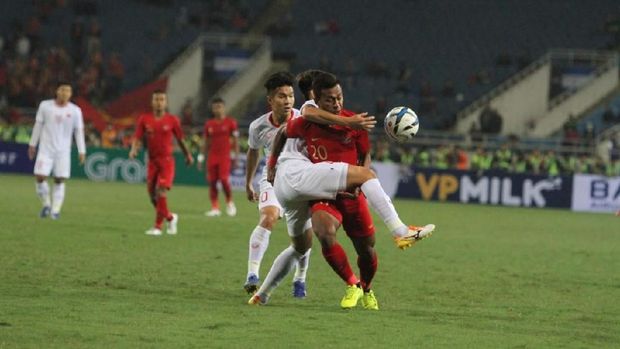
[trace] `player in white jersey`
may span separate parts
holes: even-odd
[[[50,217],[58,220],[65,195],[65,185],[64,181],[70,177],[71,151],[72,137],[74,136],[78,150],[80,164],[84,164],[86,153],[83,119],[81,109],[70,101],[72,94],[72,88],[69,83],[61,82],[57,86],[55,99],[45,100],[40,103],[36,116],[36,120],[29,144],[28,155],[32,161],[36,156],[34,171],[36,179],[36,191],[42,203],[43,207],[39,214],[41,218]],[[55,183],[51,200],[47,177],[53,174]]]
[[[404,249],[412,246],[418,241],[430,235],[436,226],[429,224],[422,227],[406,226],[400,219],[389,197],[382,188],[374,172],[365,167],[355,166],[340,162],[326,162],[312,163],[305,152],[300,151],[298,139],[287,139],[286,126],[282,126],[276,135],[268,164],[268,181],[272,182],[279,201],[284,208],[288,231],[293,244],[280,253],[274,262],[264,282],[256,293],[247,303],[256,305],[267,303],[271,294],[291,269],[292,265],[311,247],[312,231],[308,201],[319,199],[335,199],[337,194],[359,187],[371,206],[382,219],[391,232],[398,248]],[[366,117],[364,113],[345,118],[323,111],[317,112],[316,103],[312,102],[305,105],[300,108],[304,117],[317,123],[338,125],[369,130],[375,126],[374,117]],[[335,100],[334,104],[343,102]]]
[[[259,184],[259,193],[256,193],[252,184],[260,156],[260,151],[263,147],[265,156],[269,156],[274,137],[280,126],[286,123],[289,119],[300,115],[299,111],[293,108],[294,100],[294,78],[289,72],[279,72],[269,76],[264,85],[267,91],[267,101],[272,111],[263,115],[250,123],[246,169],[246,191],[248,200],[258,203],[260,217],[259,222],[252,232],[249,242],[248,271],[244,289],[250,294],[255,293],[258,288],[259,280],[259,271],[262,259],[268,246],[271,232],[276,223],[283,216],[283,210],[275,195],[272,184],[267,181],[267,172],[263,171]],[[293,281],[293,296],[299,298],[306,297],[306,276],[309,260],[310,251],[309,249],[296,265],[296,271]]]

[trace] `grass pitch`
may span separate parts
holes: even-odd
[[[432,222],[438,226],[435,236],[404,252],[395,248],[382,224],[378,221],[377,246],[380,267],[373,285],[382,310],[374,312],[358,308],[346,312],[338,308],[345,287],[323,259],[317,242],[311,258],[306,300],[291,298],[290,277],[274,294],[268,307],[251,307],[246,304],[248,297],[242,290],[246,269],[248,236],[257,222],[257,209],[237,193],[238,217],[210,218],[202,216],[208,205],[207,188],[176,186],[170,194],[169,206],[180,215],[179,236],[148,237],[142,232],[152,224],[154,214],[143,185],[69,180],[62,218],[57,221],[38,219],[39,206],[31,176],[0,175],[0,262],[0,348],[134,348],[138,347],[265,348],[293,347],[316,348],[488,347],[493,348],[595,348],[620,346],[620,219],[611,215],[574,213],[560,210],[510,208],[397,200],[396,205],[405,221],[419,224]],[[264,278],[274,258],[289,243],[282,223],[275,230],[260,273]],[[343,232],[338,234],[356,270],[353,248]]]

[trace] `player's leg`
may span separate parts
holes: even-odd
[[[35,186],[37,195],[42,204],[42,208],[39,215],[41,218],[45,218],[49,216],[51,212],[51,206],[50,191],[47,178],[51,173],[53,163],[52,159],[44,154],[40,150],[36,158],[34,169],[34,173],[36,182],[36,186]]]
[[[367,168],[358,166],[348,166],[346,181],[346,188],[351,189],[359,186],[373,209],[382,219],[391,232],[399,248],[407,248],[412,246],[417,241],[429,236],[435,228],[434,224],[429,224],[422,227],[417,227],[413,226],[407,227],[401,220],[391,200],[382,187],[374,172]]]
[[[363,289],[362,304],[365,309],[378,310],[379,308],[377,300],[371,288],[371,284],[377,269],[377,255],[375,249],[375,230],[372,218],[366,200],[362,195],[354,199],[344,199],[337,201],[337,206],[344,216],[343,225],[346,233],[352,241],[358,255],[357,264],[360,271],[360,287]]]
[[[340,212],[334,207],[333,202],[324,201],[314,202],[311,209],[312,213],[312,226],[315,234],[321,245],[323,257],[341,279],[348,285],[355,285],[360,281],[354,273],[349,263],[346,253],[342,247],[338,242],[336,237],[336,233],[341,224],[342,216]]]
[[[274,261],[271,268],[266,277],[264,282],[256,293],[248,302],[250,304],[265,304],[268,300],[273,292],[295,265],[311,247],[312,241],[312,232],[307,203],[303,202],[297,202],[294,206],[286,208],[285,215],[287,222],[288,233],[291,238],[292,244],[281,252]]]
[[[153,159],[149,159],[147,171],[147,189],[151,198],[154,203],[155,215],[155,220],[153,226],[149,229],[144,232],[148,235],[157,236],[162,235],[161,229],[163,221],[160,216],[159,199],[159,189],[158,182],[159,184],[160,166],[158,160]]]
[[[160,160],[160,166],[161,166],[158,178],[157,188],[157,209],[159,213],[166,221],[166,233],[172,235],[177,234],[177,230],[179,217],[177,213],[172,213],[169,209],[167,201],[167,192],[172,188],[175,172],[175,164],[173,158],[169,158]]]
[[[211,204],[211,209],[204,214],[207,216],[212,217],[221,215],[221,212],[219,208],[218,196],[217,183],[219,179],[219,167],[217,163],[207,163],[207,179],[209,187],[209,196]]]
[[[324,258],[332,268],[347,285],[344,296],[341,300],[340,304],[343,309],[351,309],[357,305],[362,296],[362,291],[359,287],[359,280],[352,269],[345,251],[337,241],[336,237],[336,233],[341,224],[342,216],[335,208],[332,203],[331,207],[327,202],[320,202],[313,205],[312,210],[312,224],[315,234],[320,241]]]
[[[226,204],[226,212],[228,216],[235,216],[237,212],[236,207],[232,199],[232,193],[230,181],[230,177],[231,163],[230,159],[225,159],[220,162],[219,171],[219,176],[225,196]]]
[[[259,271],[263,256],[268,247],[271,232],[280,216],[280,209],[279,205],[272,205],[261,207],[259,203],[259,224],[255,227],[250,236],[249,242],[248,267],[246,282],[244,288],[248,293],[252,294],[256,292],[260,278]],[[268,192],[262,192],[259,201],[263,202],[263,196]],[[273,196],[273,190],[271,190],[271,196]],[[266,203],[267,198],[264,199]]]
[[[70,153],[66,152],[57,155],[54,160],[53,170],[55,178],[54,179],[54,186],[52,196],[52,200],[51,219],[57,219],[60,217],[60,213],[65,197],[65,180],[70,177]]]

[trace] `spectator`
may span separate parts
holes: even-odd
[[[182,107],[181,114],[181,122],[184,129],[191,129],[194,125],[194,118],[193,111],[192,100],[188,98]]]
[[[111,123],[107,123],[106,127],[101,133],[101,146],[104,148],[112,148],[117,146],[118,144],[118,133],[117,131]]]

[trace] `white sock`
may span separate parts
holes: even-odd
[[[51,206],[51,202],[49,192],[49,186],[46,180],[42,182],[36,182],[36,192],[43,206],[47,206],[47,207]]]
[[[309,268],[309,261],[311,250],[312,249],[308,249],[308,251],[303,255],[302,255],[297,264],[296,267],[295,275],[294,276],[293,281],[300,281],[305,282],[308,266]]]
[[[289,246],[280,253],[273,262],[273,264],[264,281],[257,293],[265,295],[269,297],[281,282],[290,272],[295,264],[303,256],[292,247],[294,246]]]
[[[250,237],[249,244],[248,269],[248,278],[252,274],[259,276],[259,271],[262,259],[266,250],[268,248],[271,231],[268,230],[260,226],[256,226],[253,231]]]
[[[65,184],[63,183],[56,183],[53,188],[53,196],[52,213],[59,213],[61,209],[64,200],[65,192]]]
[[[401,221],[389,197],[384,191],[380,184],[379,179],[374,178],[365,182],[361,186],[361,190],[365,195],[370,205],[377,214],[379,215],[390,230],[393,236],[399,237],[408,234],[408,227]]]

